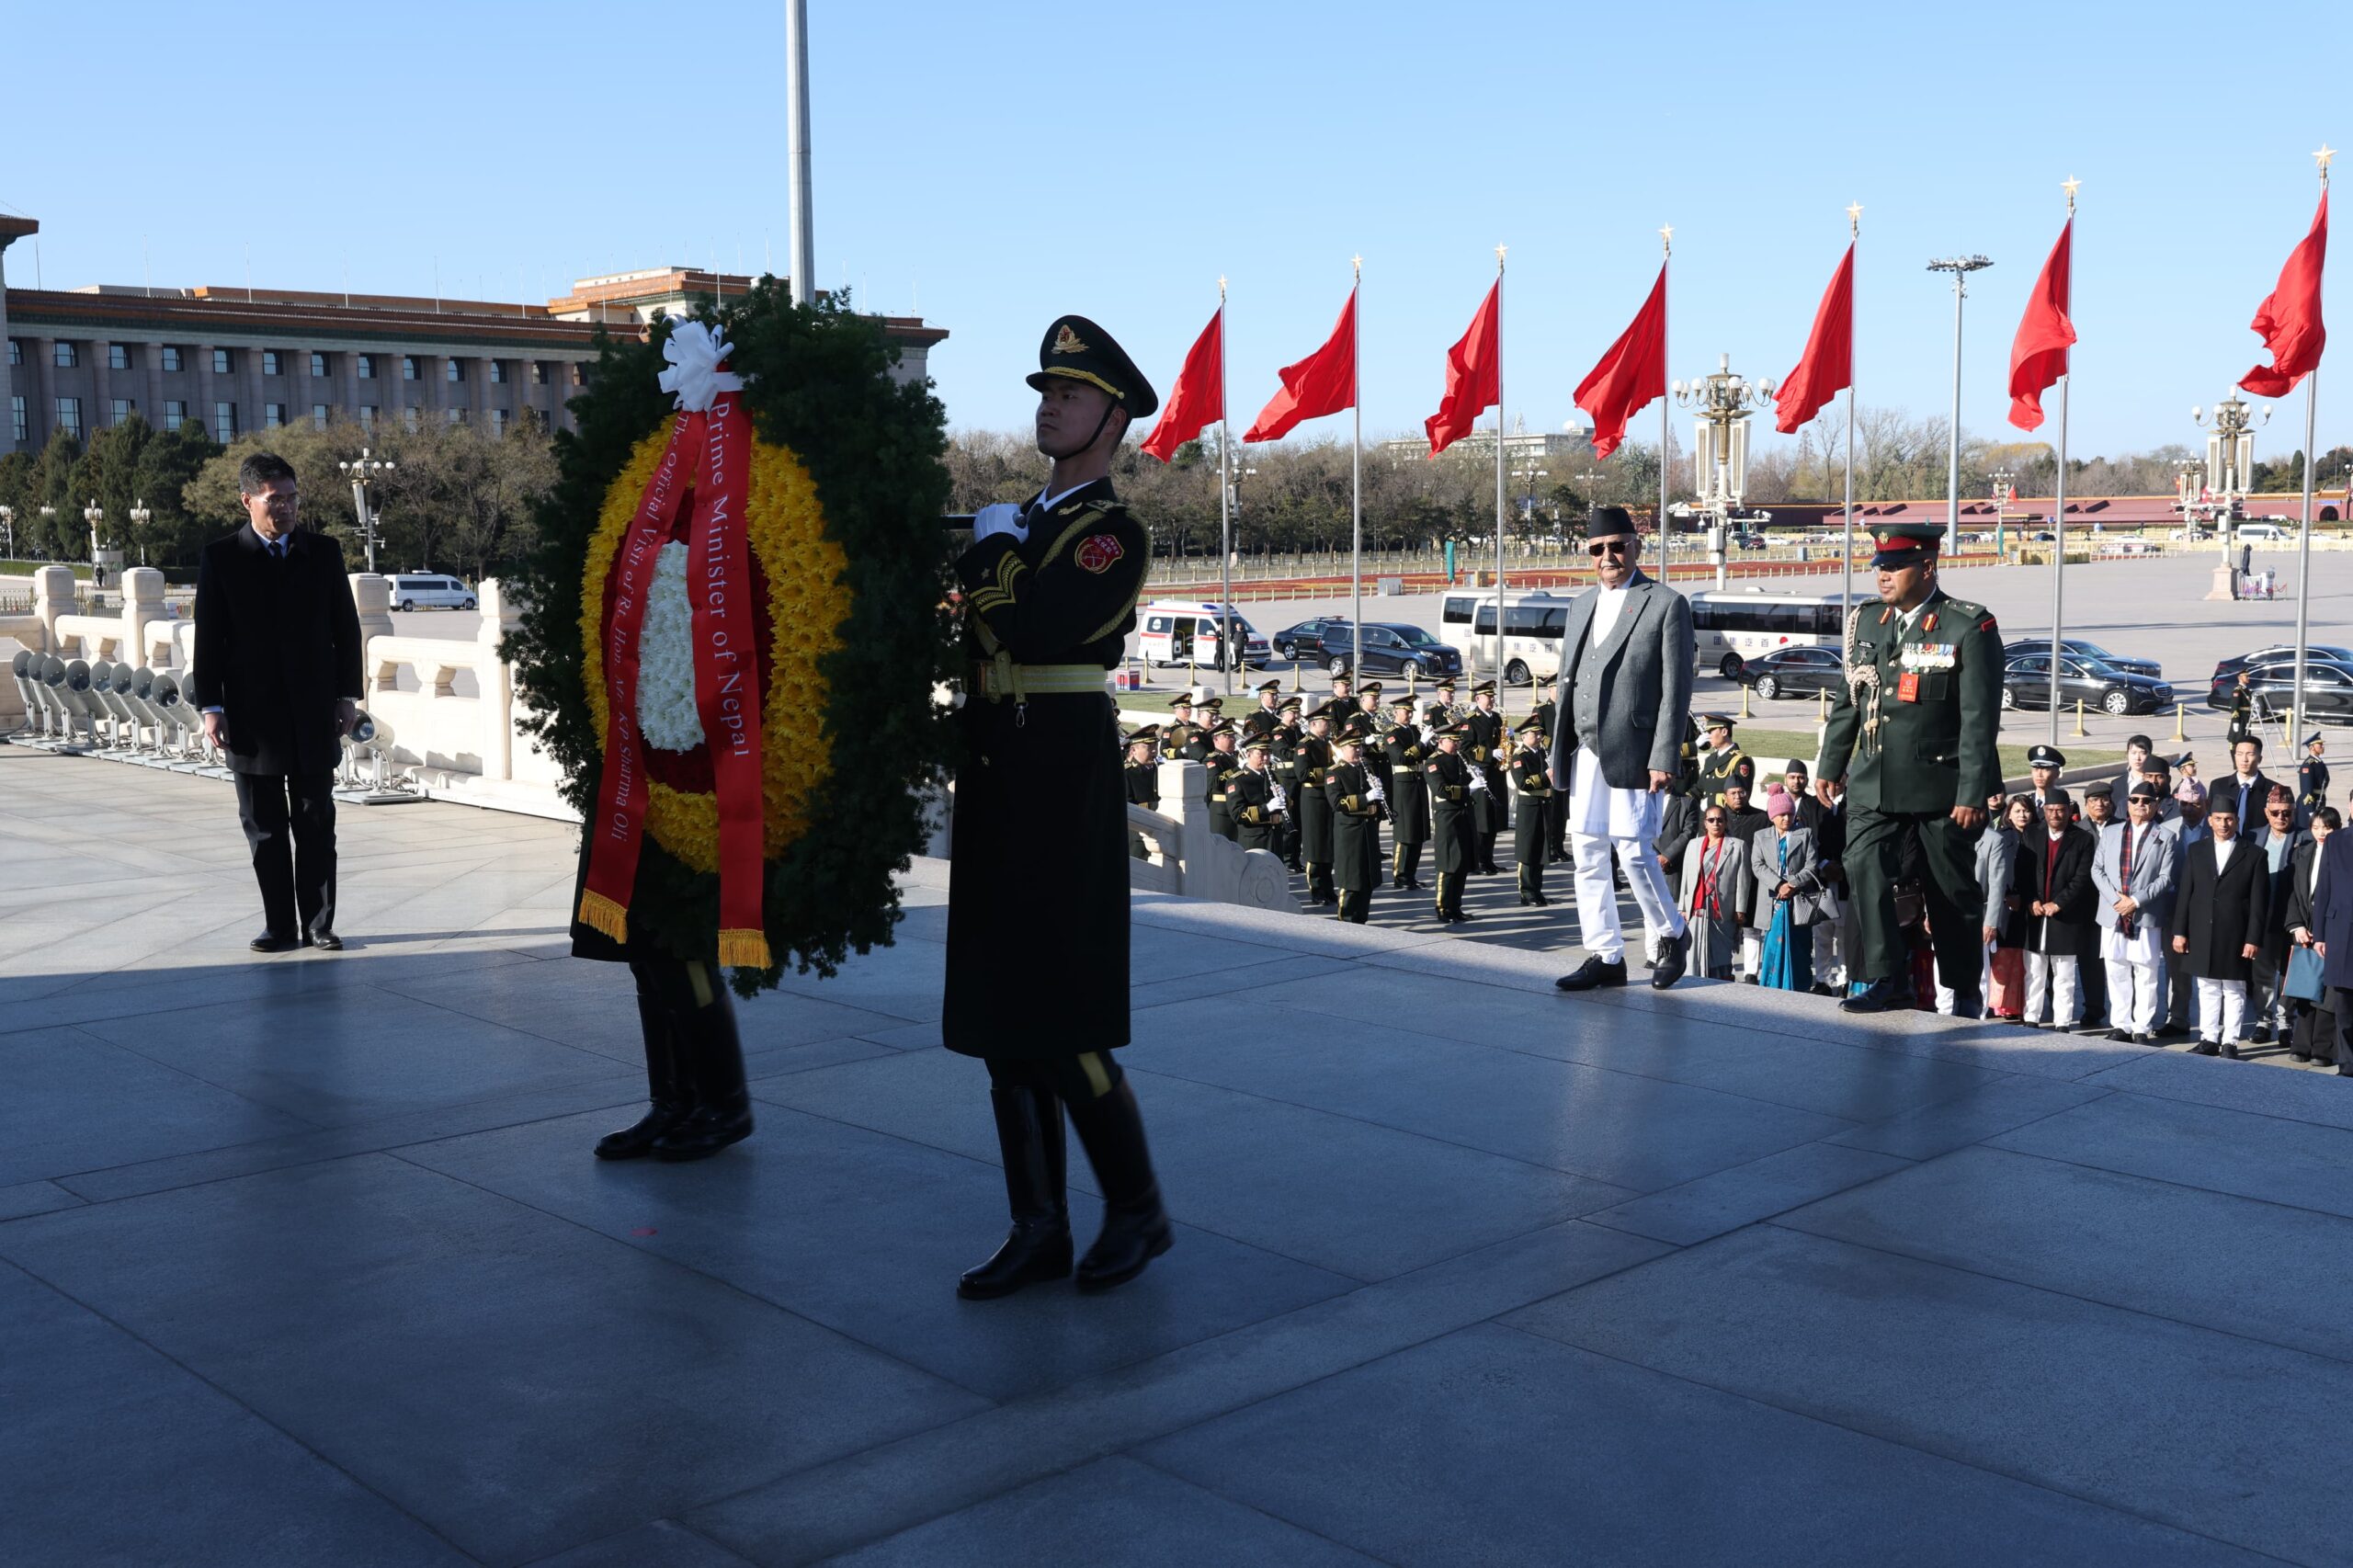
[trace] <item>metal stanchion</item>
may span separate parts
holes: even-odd
[[[2172,739],[2176,742],[2182,742],[2185,738],[2184,725],[2186,719],[2186,704],[2177,702],[2177,724]]]
[[[2072,738],[2084,738],[2088,735],[2084,724],[2085,710],[2084,700],[2079,698],[2075,703],[2075,725]]]

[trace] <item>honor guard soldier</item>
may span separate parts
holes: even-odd
[[[1242,766],[1235,748],[1237,732],[1231,722],[1220,717],[1203,728],[1209,747],[1200,760],[1206,775],[1205,796],[1211,831],[1231,842],[1238,842],[1236,824],[1230,811],[1228,787],[1232,776]]]
[[[2312,814],[2325,804],[2330,778],[2329,769],[2324,759],[2325,741],[2322,733],[2315,729],[2303,742],[2307,756],[2299,764],[2298,781],[2298,823],[2308,826]]]
[[[1157,812],[1159,809],[1159,725],[1147,724],[1128,734],[1126,757],[1123,772],[1127,803]],[[1131,824],[1128,833],[1131,857],[1139,859],[1149,859],[1149,852],[1142,834]]]
[[[1495,858],[1495,846],[1507,815],[1503,756],[1506,733],[1504,717],[1495,710],[1498,691],[1495,681],[1483,681],[1472,687],[1472,710],[1463,720],[1465,754],[1471,764],[1480,771],[1485,783],[1474,805],[1474,869],[1485,874],[1500,872]]]
[[[1733,720],[1730,715],[1713,712],[1701,715],[1699,722],[1706,742],[1699,756],[1698,787],[1702,806],[1722,806],[1724,787],[1735,778],[1747,787],[1752,800],[1756,793],[1754,762],[1733,743]]]
[[[1195,733],[1194,709],[1189,694],[1179,694],[1171,702],[1172,719],[1158,731],[1161,755],[1165,761],[1185,758]]]
[[[1909,1005],[1910,949],[1897,912],[1897,886],[1908,848],[1916,844],[1920,887],[1942,984],[1955,992],[1955,1016],[1981,1016],[1983,896],[1974,874],[1974,842],[1985,821],[1984,802],[2003,788],[1997,744],[2004,649],[1995,617],[1983,607],[1946,596],[1937,580],[1941,524],[1889,525],[1876,530],[1879,604],[1859,604],[1848,617],[1845,676],[1826,720],[1816,792],[1827,807],[1844,784],[1848,829],[1844,861],[1852,895],[1856,949],[1849,956],[1848,979],[1869,983],[1840,1005],[1850,1012],[1874,1012]]]
[[[1550,834],[1554,793],[1549,777],[1550,749],[1543,722],[1532,713],[1518,727],[1520,743],[1514,751],[1510,778],[1518,797],[1515,825],[1515,851],[1519,898],[1522,906],[1550,904],[1542,887],[1543,872],[1550,858]]]
[[[1334,843],[1331,814],[1324,789],[1334,750],[1329,741],[1334,726],[1334,705],[1328,703],[1307,717],[1308,734],[1297,745],[1298,787],[1296,793],[1301,836],[1301,852],[1307,878],[1307,903],[1310,908],[1337,903],[1333,883]]]
[[[1189,734],[1181,755],[1188,760],[1205,763],[1211,749],[1209,732],[1211,726],[1222,718],[1222,699],[1211,697],[1203,699],[1194,706],[1199,722]]]
[[[1463,733],[1461,725],[1449,723],[1436,727],[1433,743],[1437,750],[1423,766],[1431,812],[1434,870],[1437,878],[1435,913],[1439,921],[1451,923],[1472,919],[1461,907],[1462,891],[1472,856],[1472,801],[1484,787],[1481,775],[1458,753]]]
[[[961,1296],[985,1300],[1073,1274],[1073,1248],[1064,1182],[1063,1117],[1077,1131],[1103,1200],[1102,1232],[1074,1268],[1080,1290],[1106,1290],[1133,1278],[1173,1242],[1135,1096],[1112,1052],[1130,1042],[1130,859],[1120,851],[1126,808],[1108,671],[1121,663],[1150,562],[1150,534],[1115,496],[1109,461],[1132,422],[1157,410],[1156,394],[1123,351],[1092,321],[1066,315],[1048,327],[1029,385],[1040,393],[1035,440],[1052,465],[1044,491],[1026,506],[986,507],[975,518],[973,542],[955,562],[968,671],[960,722],[963,754],[955,796],[942,1027],[947,1049],[985,1060],[1013,1224],[1002,1246],[958,1282]]]
[[[1288,801],[1269,768],[1271,740],[1262,733],[1242,742],[1242,763],[1228,780],[1228,805],[1237,829],[1236,842],[1244,850],[1259,849],[1272,851],[1277,835],[1288,813]]]
[[[1378,822],[1381,810],[1383,790],[1378,779],[1361,760],[1365,735],[1361,727],[1352,722],[1334,743],[1335,760],[1326,771],[1324,795],[1331,813],[1337,904],[1335,919],[1356,924],[1366,924],[1379,862]]]
[[[1413,699],[1401,694],[1390,703],[1393,722],[1379,746],[1379,760],[1387,771],[1393,847],[1390,881],[1400,889],[1419,891],[1418,869],[1423,848],[1429,837],[1429,805],[1423,766],[1428,753],[1420,730],[1413,722]]]
[[[1244,722],[1245,738],[1269,734],[1279,721],[1280,682],[1270,678],[1256,687],[1258,706]]]
[[[2243,669],[2237,675],[2229,707],[2226,732],[2226,744],[2234,747],[2239,742],[2255,736],[2255,723],[2252,709],[2253,700],[2248,672]]]
[[[1270,735],[1271,772],[1290,802],[1281,822],[1272,849],[1291,872],[1303,872],[1298,808],[1299,784],[1298,745],[1304,737],[1302,699],[1295,694],[1286,697],[1279,706],[1279,722]]]

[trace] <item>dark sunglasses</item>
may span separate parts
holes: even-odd
[[[1724,825],[1728,819],[1722,815],[1711,815],[1702,819],[1707,825]]]
[[[1621,555],[1627,553],[1628,547],[1624,540],[1614,540],[1590,543],[1587,547],[1588,554],[1597,558],[1605,554],[1617,554]]]

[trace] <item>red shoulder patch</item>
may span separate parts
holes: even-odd
[[[1074,553],[1074,561],[1084,570],[1098,575],[1125,556],[1124,547],[1115,535],[1106,533],[1090,536],[1078,544]]]
[[[1981,621],[1977,629],[1980,632],[1996,631],[1996,619],[1990,615]]]

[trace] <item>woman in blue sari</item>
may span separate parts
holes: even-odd
[[[1826,892],[1817,866],[1812,831],[1796,824],[1796,802],[1778,786],[1768,793],[1766,808],[1773,831],[1756,833],[1751,843],[1751,871],[1760,900],[1769,899],[1770,917],[1767,925],[1760,962],[1760,984],[1768,988],[1806,992],[1813,985],[1811,926],[1822,916],[1822,903]]]

